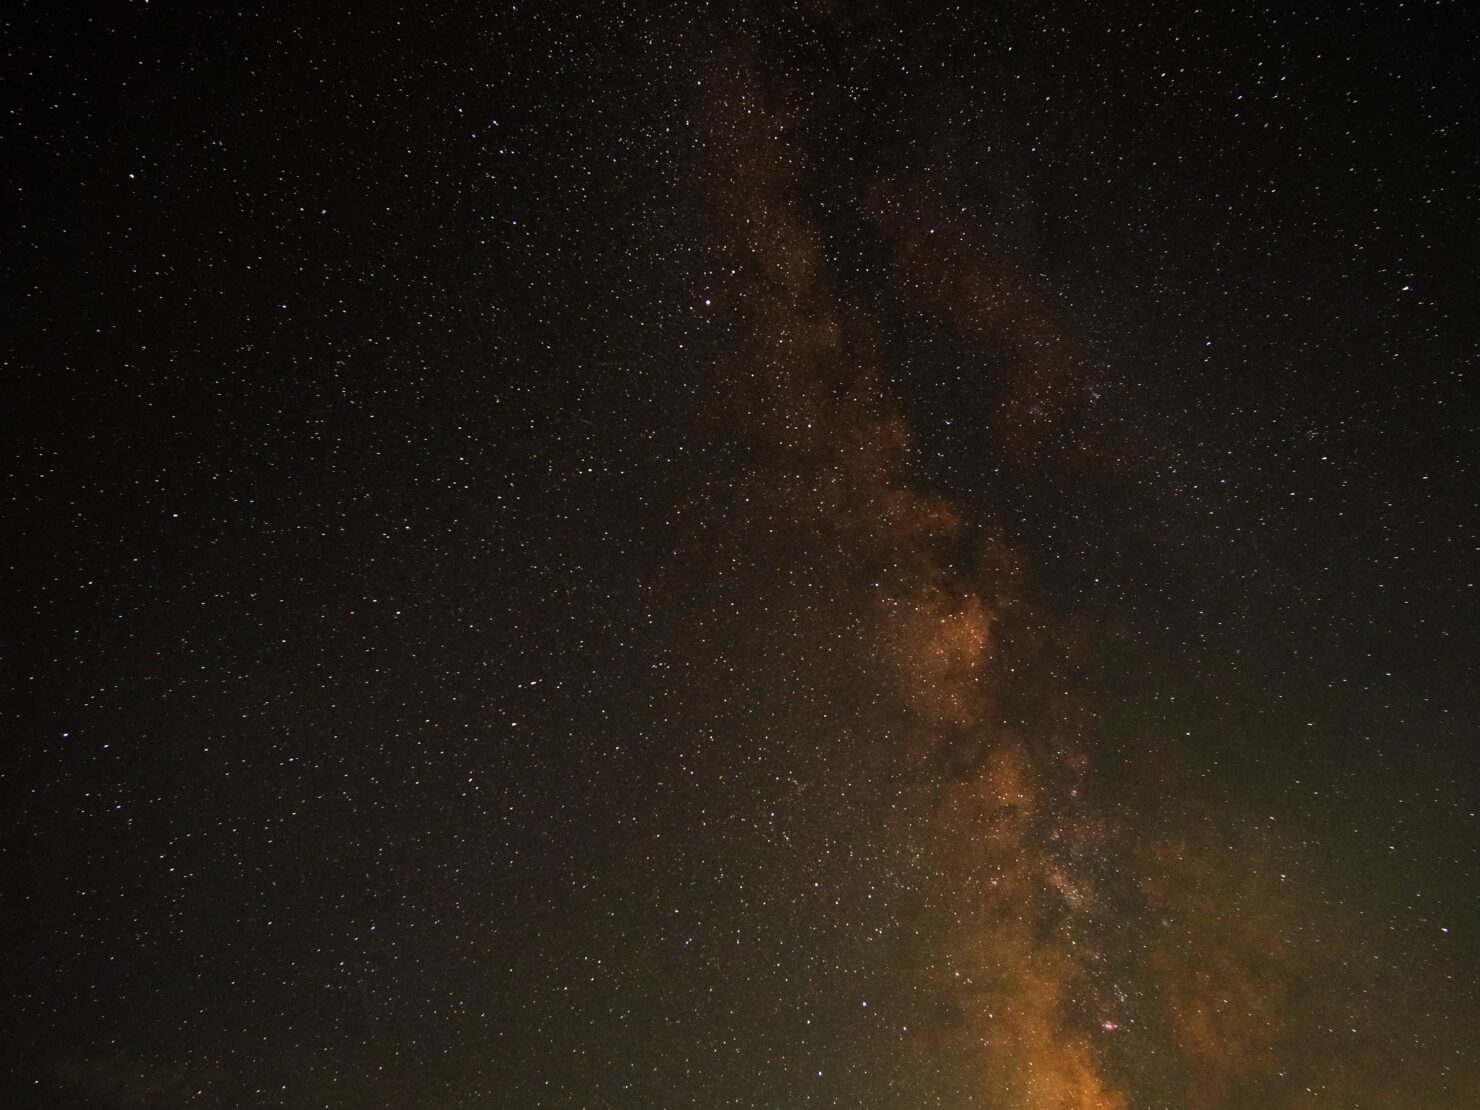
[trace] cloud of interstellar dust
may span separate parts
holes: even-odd
[[[884,799],[868,835],[905,849],[881,855],[911,872],[903,884],[919,907],[902,973],[913,1010],[907,1070],[948,1102],[1016,1110],[1122,1110],[1146,1104],[1207,1109],[1301,1105],[1310,1091],[1345,1092],[1354,1106],[1423,1084],[1355,1059],[1381,990],[1364,979],[1375,960],[1323,904],[1316,883],[1286,881],[1308,841],[1274,841],[1267,818],[1241,833],[1229,797],[1144,817],[1090,771],[1096,725],[1055,676],[1060,659],[1094,646],[1029,604],[1023,552],[982,530],[958,505],[925,487],[915,468],[915,434],[886,384],[886,315],[864,311],[840,276],[811,183],[805,94],[768,78],[748,56],[710,55],[698,85],[700,156],[695,173],[718,249],[714,296],[724,305],[728,352],[718,379],[728,432],[750,443],[767,525],[809,536],[848,612],[846,643],[868,725],[845,731],[858,749],[835,779],[851,797],[862,778]],[[972,207],[971,188],[944,163],[854,184],[851,203],[884,247],[883,272],[905,310],[954,336],[977,355],[985,401],[973,420],[1005,455],[1034,470],[1083,463],[1111,471],[1156,448],[1123,435],[1147,424],[1130,414],[1096,451],[1076,446],[1102,418],[1100,386],[1059,300],[1035,269],[1014,205]],[[1171,770],[1179,797],[1196,773]]]
[[[953,1049],[973,1098],[1026,1110],[1117,1110],[1127,1104],[1101,1066],[1083,1009],[1089,950],[1075,935],[1095,903],[1088,878],[1074,875],[1068,848],[1075,835],[1069,806],[1077,763],[1069,744],[1033,738],[995,723],[993,674],[1002,661],[995,630],[1011,599],[1010,551],[990,543],[976,559],[962,558],[964,523],[953,506],[916,486],[908,469],[912,434],[884,390],[867,322],[830,288],[819,230],[808,221],[799,190],[803,154],[787,141],[787,117],[746,62],[730,60],[708,72],[706,135],[715,208],[735,253],[734,278],[723,294],[746,322],[748,367],[738,403],[757,432],[788,459],[789,512],[835,534],[845,557],[876,567],[872,624],[861,648],[888,679],[903,722],[892,739],[897,765],[949,766],[920,803],[916,823],[930,840],[924,896],[945,922],[921,957],[923,989],[937,999],[939,1045]]]

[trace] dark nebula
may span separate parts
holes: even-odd
[[[2,173],[10,205],[6,514],[0,1103],[20,1107],[979,1108],[1001,1110],[1467,1110],[1480,1105],[1480,785],[1474,368],[1480,317],[1478,22],[1461,3],[1365,3],[1313,13],[1250,6],[550,5],[427,7],[25,6],[7,18]]]

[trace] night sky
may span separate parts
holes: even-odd
[[[1471,1110],[1480,1105],[1480,733],[1475,361],[1480,344],[1480,18],[1465,1],[1288,5],[547,4],[19,5],[0,31],[0,177],[7,211],[0,766],[0,1106],[51,1108],[981,1108],[985,1110]]]

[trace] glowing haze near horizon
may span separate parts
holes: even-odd
[[[22,432],[13,461],[7,754],[5,1095],[18,1106],[979,1107],[989,1110],[1456,1110],[1480,1102],[1473,420],[1463,407],[1475,346],[1475,97],[1461,65],[1474,22],[1444,5],[1363,5],[1339,18],[1153,7],[1124,19],[1044,7],[999,14],[824,4],[713,11],[501,9],[432,17],[144,14],[33,20],[17,40],[30,95],[7,138],[17,151]]]

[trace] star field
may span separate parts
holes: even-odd
[[[816,4],[516,4],[417,11],[30,7],[7,19],[2,175],[11,219],[4,572],[0,1096],[18,1107],[917,1108],[1004,1110],[1458,1110],[1480,1104],[1480,796],[1475,604],[1476,100],[1476,20],[1460,3],[1366,3],[1322,13],[1264,7]]]

